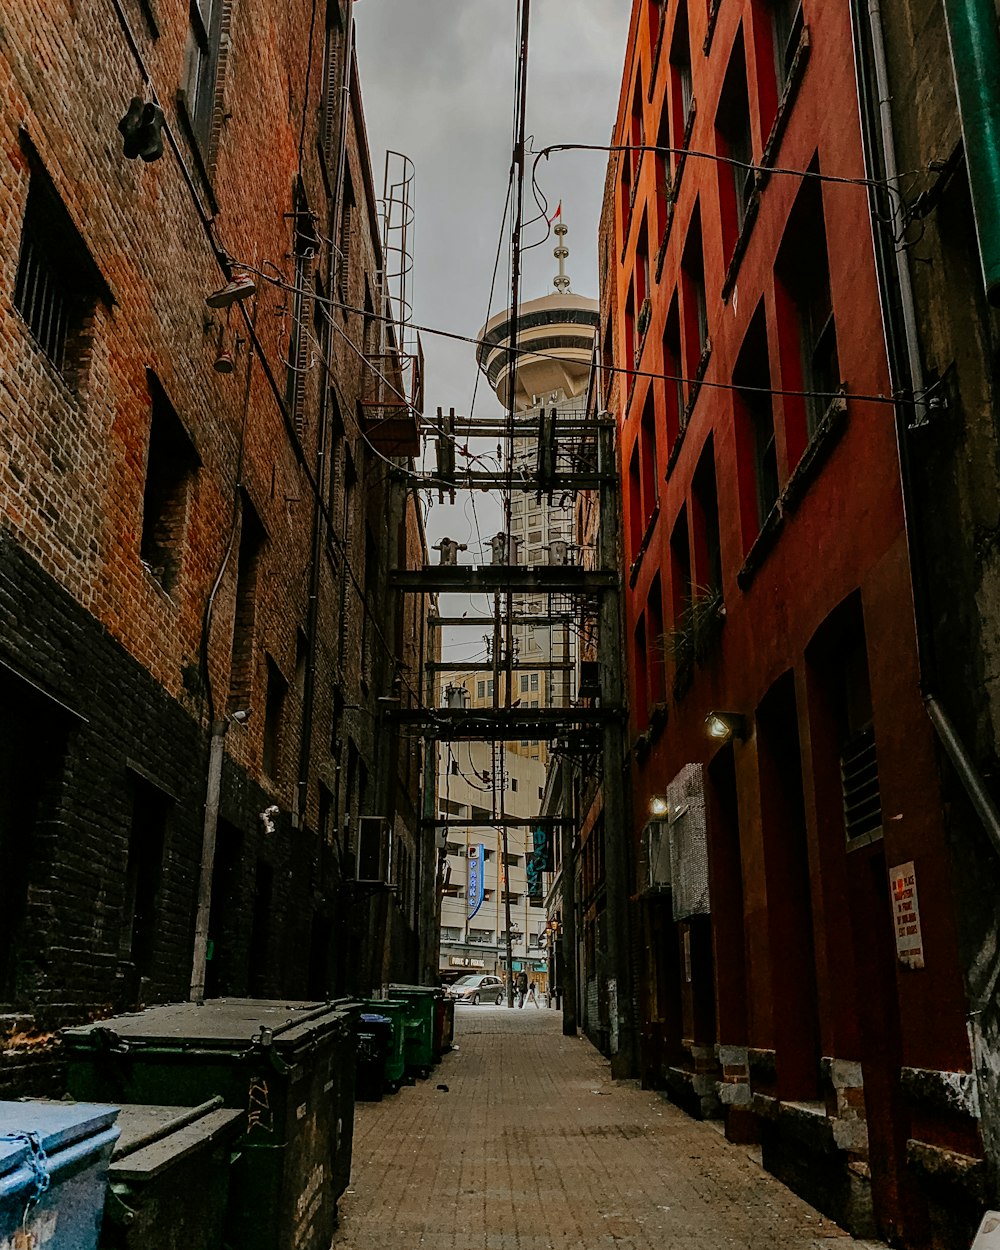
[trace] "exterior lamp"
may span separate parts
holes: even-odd
[[[729,711],[710,711],[704,720],[709,736],[717,741],[723,742],[733,738],[740,740],[745,740],[747,733],[747,724],[746,719],[742,714]]]
[[[650,816],[654,818],[663,818],[668,814],[669,808],[668,802],[665,796],[659,795],[654,795],[649,800],[648,808]]]

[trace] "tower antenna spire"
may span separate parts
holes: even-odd
[[[559,261],[559,271],[553,280],[554,287],[561,294],[565,294],[570,290],[571,280],[565,269],[565,263],[569,255],[569,250],[565,243],[565,237],[568,233],[568,228],[562,219],[562,204],[561,200],[553,219],[555,223],[553,230],[559,242],[553,251],[553,256]]]

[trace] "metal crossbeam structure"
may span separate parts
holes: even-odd
[[[432,672],[471,673],[489,671],[491,667],[490,661],[468,662],[426,661],[425,669]],[[526,659],[515,663],[511,666],[513,672],[570,671],[574,668],[574,661],[533,661]],[[501,671],[506,672],[506,665],[501,661]]]
[[[460,617],[448,616],[428,617],[428,628],[463,627],[473,627],[486,628],[492,631],[495,624],[495,618],[491,616],[469,616]],[[515,615],[512,622],[518,626],[540,626],[563,625],[576,622],[578,614],[568,612],[560,614],[525,615]]]
[[[588,571],[576,566],[537,566],[529,567],[496,564],[483,566],[447,565],[428,566],[422,569],[393,571],[389,575],[391,586],[397,590],[410,593],[459,593],[463,594],[504,593],[531,595],[560,593],[585,594],[617,589],[620,585],[620,574],[615,570]]]
[[[473,740],[503,742],[527,739],[549,740],[566,732],[580,732],[589,728],[596,733],[609,723],[617,723],[626,713],[618,707],[582,708],[501,708],[395,708],[387,713],[389,719],[399,725],[420,726],[426,736],[442,741]]]
[[[443,819],[423,818],[423,824],[442,830],[462,830],[470,828],[524,828],[574,826],[575,822],[571,817],[549,817],[519,818],[505,817],[474,819],[453,818]]]

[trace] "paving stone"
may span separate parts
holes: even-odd
[[[460,1006],[456,1013],[456,1049],[443,1060],[433,1077],[380,1102],[357,1105],[352,1183],[341,1202],[341,1222],[333,1250],[411,1250],[424,1245],[443,1250],[705,1250],[849,1250],[876,1244],[856,1241],[763,1171],[753,1149],[729,1143],[713,1125],[697,1122],[635,1082],[611,1082],[607,1061],[584,1039],[564,1038],[557,1011]]]

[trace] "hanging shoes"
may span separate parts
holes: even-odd
[[[141,137],[145,107],[144,101],[139,96],[134,96],[131,100],[127,111],[118,124],[118,128],[123,137],[125,158],[134,159],[139,155],[141,144]]]
[[[165,121],[163,110],[155,104],[145,104],[143,114],[143,121],[140,129],[138,153],[142,160],[148,163],[158,160],[162,156],[164,148],[162,135],[162,131]]]
[[[208,296],[205,301],[206,305],[211,308],[226,308],[236,302],[249,298],[256,293],[256,283],[252,275],[248,273],[237,273],[224,287]]]
[[[165,122],[163,111],[157,104],[144,102],[141,97],[133,96],[127,111],[118,124],[118,128],[123,137],[123,152],[127,159],[141,158],[146,162],[153,162],[163,155],[163,141],[161,132]]]

